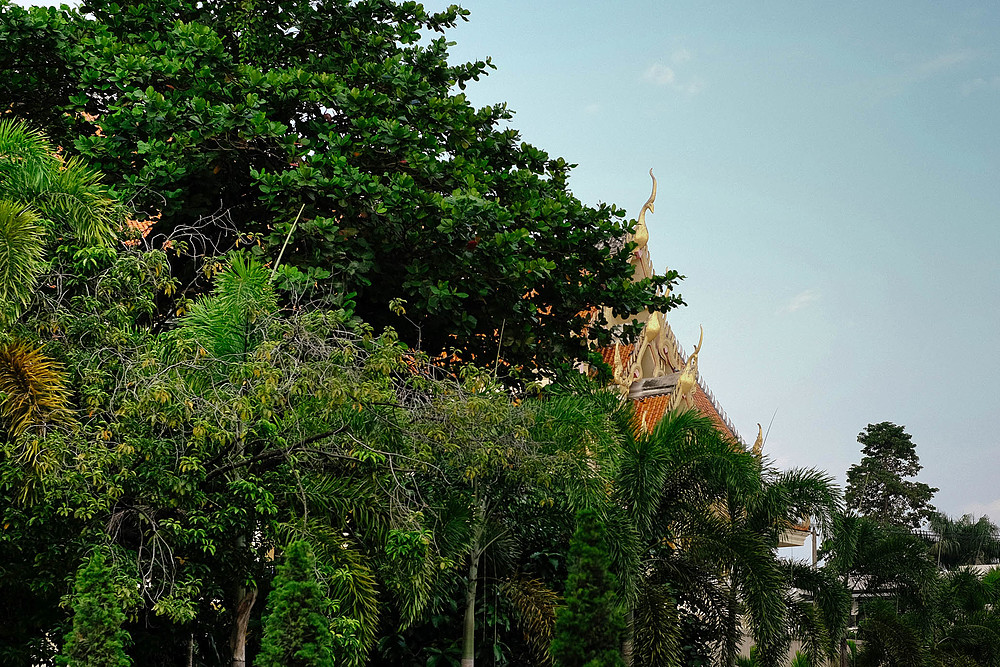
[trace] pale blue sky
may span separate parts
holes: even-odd
[[[947,513],[988,512],[1000,520],[1000,486],[996,480],[1000,443],[995,422],[998,407],[1000,300],[995,257],[1000,248],[1000,51],[1000,5],[993,3],[768,2],[763,8],[748,3],[467,1],[472,20],[451,33],[455,61],[491,56],[499,70],[466,91],[477,105],[506,101],[525,140],[579,165],[569,183],[584,202],[613,201],[635,215],[649,193],[648,167],[660,180],[656,214],[650,217],[652,255],[658,271],[669,265],[687,276],[680,289],[689,305],[668,318],[688,350],[703,323],[707,334],[699,365],[708,383],[747,438],[777,410],[766,448],[780,465],[818,466],[843,479],[847,467],[861,458],[856,436],[867,423],[888,420],[907,426],[925,467],[920,479],[941,489],[935,501]]]
[[[867,423],[888,420],[907,426],[925,466],[921,479],[941,489],[935,502],[947,513],[987,512],[1000,521],[998,409],[1000,298],[995,256],[1000,248],[1000,49],[1000,6],[992,2],[827,3],[770,1],[761,7],[748,3],[467,0],[471,21],[450,32],[454,62],[491,56],[499,69],[466,91],[475,104],[509,103],[523,139],[579,165],[569,183],[585,202],[612,201],[635,215],[648,195],[650,166],[660,180],[656,214],[649,217],[653,258],[659,271],[669,265],[687,276],[680,290],[690,305],[669,317],[675,331],[688,350],[705,326],[702,373],[746,438],[776,413],[766,449],[781,466],[815,465],[839,477],[860,457],[856,435]]]

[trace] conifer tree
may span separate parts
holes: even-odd
[[[73,619],[73,628],[66,636],[66,641],[62,653],[58,659],[58,664],[67,667],[126,667],[132,663],[125,653],[124,648],[129,639],[128,633],[121,627],[126,617],[112,590],[110,573],[105,563],[103,552],[98,548],[78,572],[75,587],[75,594],[72,601]]]
[[[869,424],[858,436],[858,442],[863,445],[861,462],[850,467],[847,473],[846,503],[848,508],[862,515],[871,517],[880,523],[912,528],[916,528],[933,515],[935,508],[930,502],[937,489],[926,484],[908,479],[916,476],[922,468],[910,435],[900,426],[890,422]]]
[[[622,613],[615,600],[615,580],[609,569],[610,559],[606,542],[606,529],[594,510],[583,510],[578,515],[578,526],[570,544],[569,563],[569,576],[567,581],[565,605],[557,611],[554,639],[551,646],[551,655],[557,667],[616,667],[624,664],[620,648],[625,625]]]
[[[286,550],[284,563],[279,567],[272,591],[268,597],[268,608],[265,620],[261,650],[255,662],[256,667],[330,667],[334,665],[333,636],[325,613],[330,604],[315,577],[315,560],[306,542],[301,540],[292,543]]]

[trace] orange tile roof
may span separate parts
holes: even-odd
[[[660,395],[648,397],[634,401],[635,405],[636,418],[640,425],[645,423],[648,429],[652,429],[663,417],[666,412],[670,402],[671,394]]]
[[[602,360],[613,369],[615,368],[616,345],[611,345],[600,349]],[[620,357],[623,363],[627,362],[633,350],[634,344],[618,345]]]
[[[640,424],[645,423],[647,428],[652,429],[664,416],[668,408],[671,397],[670,392],[660,395],[650,396],[635,400],[636,419]],[[694,396],[695,408],[702,414],[710,418],[716,426],[735,440],[740,440],[719,413],[710,399],[699,384],[696,388]]]
[[[694,397],[695,408],[704,415],[710,417],[716,426],[735,440],[740,441],[738,434],[734,433],[729,425],[716,408],[713,402],[705,392],[699,383],[696,387]]]

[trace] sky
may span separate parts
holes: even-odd
[[[924,468],[918,479],[940,489],[934,503],[945,513],[1000,516],[998,409],[1000,405],[1000,280],[995,267],[1000,237],[1000,6],[994,2],[935,3],[698,2],[466,0],[470,21],[449,32],[453,62],[491,58],[497,70],[465,91],[476,105],[507,102],[523,140],[577,165],[569,186],[583,202],[614,202],[634,217],[650,192],[649,167],[659,180],[656,213],[647,217],[656,269],[674,268],[686,277],[678,290],[689,305],[667,316],[681,343],[690,351],[703,324],[706,338],[699,362],[701,373],[745,438],[753,441],[758,421],[770,429],[764,450],[782,467],[811,466],[826,470],[843,485],[847,468],[860,460],[859,432],[868,424],[887,420],[907,427]]]
[[[635,216],[650,192],[649,168],[659,182],[655,214],[648,216],[651,255],[659,273],[669,266],[686,276],[679,289],[689,306],[669,313],[669,323],[689,351],[703,324],[706,338],[699,362],[703,377],[746,439],[753,441],[758,421],[770,429],[764,449],[780,467],[821,467],[843,484],[847,468],[861,459],[857,435],[868,424],[888,420],[907,427],[924,467],[919,479],[940,489],[934,502],[946,514],[988,514],[1000,522],[998,409],[1000,285],[994,259],[1000,247],[1000,4],[993,2],[826,3],[774,0],[765,3],[713,2],[465,0],[471,19],[448,33],[453,63],[490,57],[498,69],[465,91],[477,106],[507,102],[523,139],[576,165],[569,186],[585,203],[613,202]]]

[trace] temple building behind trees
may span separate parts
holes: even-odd
[[[749,447],[698,371],[698,361],[705,339],[703,330],[691,353],[687,355],[676,338],[664,313],[644,311],[628,318],[616,318],[609,312],[604,313],[611,326],[622,326],[635,319],[644,324],[641,334],[634,344],[616,343],[601,350],[602,359],[612,368],[614,382],[622,391],[624,400],[635,401],[637,428],[650,430],[669,412],[676,409],[695,409],[707,416],[740,447]],[[638,281],[655,275],[648,248],[649,232],[645,219],[647,212],[654,212],[657,184],[651,169],[652,189],[650,196],[639,212],[634,234],[627,240],[636,244],[631,259],[634,270],[633,280]],[[791,528],[782,536],[779,547],[802,546],[810,533],[810,526],[808,520]],[[756,441],[750,448],[757,456],[762,454],[763,434],[759,423]]]

